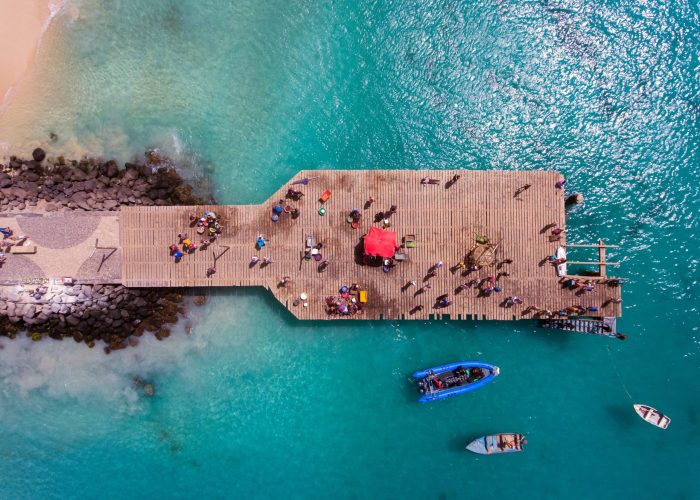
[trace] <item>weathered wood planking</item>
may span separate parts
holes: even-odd
[[[300,202],[288,202],[302,212],[296,220],[285,214],[277,224],[271,220],[273,205],[287,193],[288,183],[261,205],[180,207],[126,207],[121,210],[120,231],[124,285],[134,287],[265,286],[299,319],[337,319],[324,311],[325,296],[336,295],[341,284],[358,283],[370,296],[364,312],[345,319],[421,319],[437,317],[510,320],[532,317],[520,314],[529,304],[554,311],[575,305],[599,307],[599,316],[620,316],[621,310],[617,303],[602,307],[606,300],[620,297],[620,288],[598,285],[595,291],[580,295],[562,287],[551,264],[542,261],[554,252],[559,243],[549,241],[550,232],[542,229],[550,223],[565,227],[564,192],[554,186],[561,174],[549,171],[435,171],[391,170],[359,171],[302,171],[293,179],[312,178],[307,186],[295,186],[306,194]],[[362,266],[355,261],[355,248],[374,221],[375,213],[388,210],[391,205],[399,205],[391,219],[391,229],[397,232],[399,240],[406,234],[416,234],[418,248],[406,250],[410,258],[385,274],[380,267]],[[206,209],[217,213],[225,228],[218,244],[186,256],[176,265],[167,248],[177,241],[177,233],[184,232],[199,242],[195,230],[189,227],[189,214],[200,214]],[[464,275],[448,270],[467,255],[479,233],[500,244],[497,254],[499,260],[512,259],[513,263]],[[482,298],[473,287],[455,295],[456,286],[471,279],[488,277],[503,271],[510,275],[499,280],[502,291]],[[323,244],[323,258],[331,261],[327,271],[319,272],[317,263],[300,259],[306,235],[312,235]],[[402,287],[410,280],[423,281],[428,269],[438,261],[445,262],[428,292],[415,296],[416,286],[402,292]],[[363,212],[359,229],[352,229],[345,219],[353,207]],[[318,215],[320,194],[329,188],[333,195],[325,205],[326,216]],[[435,297],[448,293],[452,302],[447,308],[435,309]],[[272,258],[273,263],[265,267],[250,264],[253,255]],[[503,303],[509,295],[519,295],[525,304],[505,308]],[[206,271],[226,246],[230,247],[216,262],[217,273],[207,278]],[[309,294],[308,307],[292,305],[302,292]],[[255,242],[260,233],[270,241],[260,252],[255,249]],[[423,176],[441,180],[439,185],[421,185]],[[291,276],[291,282],[285,287],[278,286],[281,276]],[[446,182],[459,173],[460,179],[447,189]],[[369,209],[363,208],[370,195],[376,200]],[[417,304],[424,306],[420,312],[408,314]],[[516,196],[517,188],[531,185]]]

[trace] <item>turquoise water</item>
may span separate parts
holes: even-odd
[[[570,239],[586,243],[601,237],[623,247],[610,258],[623,262],[618,272],[632,281],[624,287],[623,342],[572,334],[543,332],[530,323],[442,322],[300,323],[258,289],[215,293],[205,307],[190,309],[195,329],[108,356],[65,342],[0,341],[1,498],[465,498],[481,495],[497,498],[700,498],[693,471],[698,469],[700,369],[698,212],[700,208],[699,83],[700,17],[696,3],[591,1],[533,2],[322,2],[178,0],[118,1],[68,1],[49,29],[32,79],[39,96],[19,93],[0,117],[0,140],[10,152],[42,144],[53,152],[90,153],[126,159],[154,146],[177,158],[195,183],[210,179],[218,201],[231,203],[259,202],[301,168],[453,168],[558,169],[566,175],[568,189],[583,192],[587,202],[569,213]],[[472,357],[499,364],[502,376],[483,391],[431,405],[418,405],[407,375],[417,368]],[[527,452],[516,456],[481,458],[462,449],[472,437],[499,431],[529,432]],[[667,432],[648,426],[634,414],[627,391],[637,401],[657,406],[674,420]],[[147,399],[131,384],[134,375],[154,382],[157,396]]]

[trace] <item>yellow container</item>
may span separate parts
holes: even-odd
[[[366,303],[367,301],[367,291],[363,290],[360,290],[359,295],[359,301],[362,303]]]

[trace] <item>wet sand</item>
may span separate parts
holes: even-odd
[[[0,105],[0,109],[5,104],[12,88],[25,76],[31,67],[44,26],[50,17],[49,0],[0,0],[0,51]]]

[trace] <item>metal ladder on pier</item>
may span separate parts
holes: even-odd
[[[585,318],[571,317],[573,318],[549,319],[540,320],[540,326],[546,328],[604,336],[613,337],[624,340],[625,336],[616,331],[616,317],[605,317],[601,319],[591,318]]]

